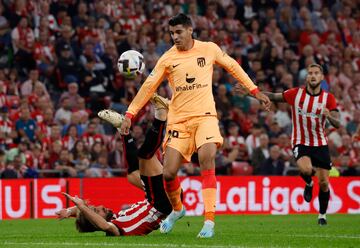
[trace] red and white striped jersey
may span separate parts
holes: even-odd
[[[161,221],[166,218],[166,215],[160,212],[151,204],[146,200],[144,200],[133,205],[129,208],[123,211],[120,211],[114,219],[110,221],[117,226],[122,236],[145,235],[153,231],[158,229]]]
[[[308,93],[304,87],[299,88],[294,88],[287,90],[283,93],[283,97],[287,103],[291,105],[292,119],[292,146],[300,144],[307,146],[322,146],[327,145],[327,137],[325,131],[326,118],[323,114],[323,110],[326,108],[330,110],[337,110],[337,105],[335,97],[332,94],[322,90],[318,95],[312,95]]]

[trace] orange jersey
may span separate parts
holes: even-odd
[[[217,116],[212,89],[213,64],[217,64],[223,67],[247,89],[251,92],[257,91],[257,87],[251,80],[236,61],[225,53],[214,42],[205,42],[194,40],[194,44],[192,48],[186,51],[180,51],[174,46],[165,53],[158,61],[154,69],[145,81],[130,105],[127,112],[135,116],[141,108],[146,104],[166,76],[168,80],[173,93],[169,108],[168,117],[168,123],[170,124],[182,122],[186,120],[190,117],[199,116]]]

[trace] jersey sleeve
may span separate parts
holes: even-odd
[[[127,113],[131,114],[133,116],[137,115],[137,114],[141,109],[149,100],[163,80],[165,76],[166,72],[166,67],[165,62],[166,54],[164,54],[158,61],[154,68],[150,74],[140,88],[138,92],[132,101],[128,108]]]
[[[335,98],[334,95],[329,93],[326,105],[326,108],[330,110],[328,111],[338,111],[337,107],[337,103]]]
[[[221,50],[219,46],[212,42],[208,42],[211,49],[215,54],[215,63],[219,65],[229,72],[242,86],[246,88],[249,92],[254,93],[259,90],[258,89],[256,85],[255,85],[247,74],[241,67],[236,60],[235,60],[223,51]]]
[[[294,105],[296,95],[298,91],[298,88],[294,88],[287,90],[283,92],[283,97],[286,102],[291,105]]]

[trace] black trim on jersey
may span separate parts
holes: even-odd
[[[305,87],[306,93],[310,95],[311,96],[319,96],[321,94],[323,90],[320,88],[320,92],[317,94],[312,94],[308,91],[307,87]]]

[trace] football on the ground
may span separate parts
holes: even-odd
[[[134,78],[138,75],[143,73],[145,68],[144,58],[142,54],[137,51],[133,50],[128,50],[121,54],[118,60],[118,69],[121,74],[127,78]]]

